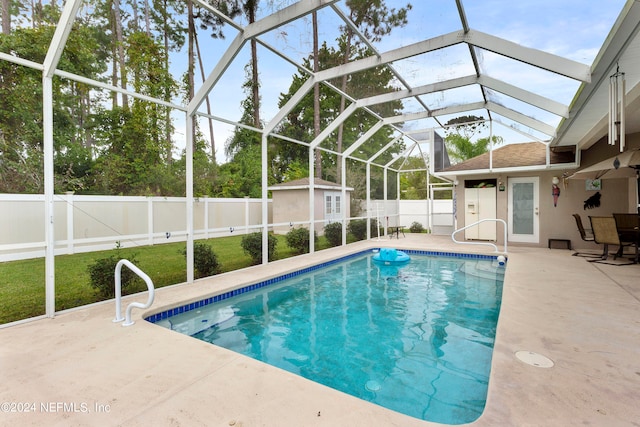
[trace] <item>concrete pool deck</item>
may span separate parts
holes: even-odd
[[[420,426],[438,425],[398,414],[254,360],[146,322],[141,316],[187,301],[197,300],[219,291],[376,246],[459,252],[483,252],[482,247],[453,244],[448,236],[408,235],[404,238],[372,240],[226,274],[158,290],[152,308],[132,311],[136,323],[128,328],[112,322],[116,310],[113,301],[64,312],[51,319],[36,320],[0,329],[0,364],[2,389],[0,393],[0,426],[81,426],[85,425],[162,426]],[[485,413],[470,426],[563,426],[580,425],[613,426],[640,426],[640,265],[616,266],[590,263],[567,250],[523,247],[510,247]],[[534,367],[519,360],[514,354],[519,351],[535,352],[554,361],[552,368]],[[147,294],[124,298],[123,309],[132,301],[146,302]]]

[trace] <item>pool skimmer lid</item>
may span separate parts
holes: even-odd
[[[543,368],[550,368],[554,366],[554,362],[550,359],[540,354],[534,352],[528,351],[519,351],[515,353],[515,354],[518,359],[523,362],[532,366]]]

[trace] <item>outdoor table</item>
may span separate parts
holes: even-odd
[[[640,215],[636,214],[621,214],[613,213],[616,222],[616,226],[620,241],[623,242],[631,242],[635,247],[635,253],[634,262],[639,263],[640,227]],[[621,245],[618,251],[619,255],[622,255],[623,251],[623,247]]]
[[[404,226],[390,226],[388,227],[390,236],[392,238],[395,233],[397,239],[398,237],[399,239],[399,234],[402,233],[404,238],[405,237],[406,237],[404,233]]]
[[[632,228],[618,228],[618,233],[621,241],[629,242],[633,242],[635,249],[635,253],[634,262],[637,263],[640,261],[639,256],[640,234],[640,228],[636,227]],[[619,252],[622,252],[622,247],[621,245]]]

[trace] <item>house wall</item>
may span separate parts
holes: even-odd
[[[609,216],[613,213],[622,212],[636,212],[637,194],[636,178],[602,178],[601,207],[590,209],[584,209],[584,202],[596,192],[587,190],[585,179],[561,179],[560,185],[561,193],[556,207],[554,207],[551,189],[553,176],[561,177],[564,172],[572,172],[572,170],[557,169],[552,171],[534,171],[528,172],[483,174],[459,176],[456,188],[456,229],[464,226],[464,180],[496,179],[505,185],[505,191],[497,191],[497,218],[508,222],[508,178],[539,176],[539,240],[537,244],[508,242],[509,246],[532,246],[547,247],[549,238],[570,239],[573,248],[582,249],[598,249],[600,245],[582,240],[572,215],[577,212],[581,217],[585,228],[590,228],[589,216]],[[615,156],[619,151],[619,146],[610,146],[605,136],[588,149],[581,152],[580,164],[582,168],[587,167],[605,159]],[[626,145],[625,150],[640,149],[640,133],[626,135]],[[504,245],[504,233],[501,223],[497,227],[497,245]],[[463,237],[461,232],[457,237]]]
[[[588,216],[599,216],[610,215],[615,212],[630,212],[630,193],[635,190],[635,178],[608,179],[602,181],[601,200],[601,207],[584,210],[584,201],[596,192],[585,189],[585,181],[578,179],[568,179],[560,182],[561,193],[556,208],[553,204],[552,191],[552,177],[562,177],[563,170],[541,172],[537,171],[516,173],[473,175],[459,177],[456,188],[457,222],[457,228],[464,227],[464,180],[496,178],[505,185],[505,191],[497,191],[496,209],[498,218],[508,222],[509,211],[508,202],[508,178],[539,176],[539,243],[528,243],[508,242],[508,246],[530,246],[547,247],[549,238],[564,239],[570,239],[573,248],[591,248],[596,249],[600,246],[590,242],[585,242],[581,239],[572,214],[577,213],[581,215],[585,228],[590,228]],[[497,243],[499,247],[504,245],[504,233],[502,224],[497,224]]]
[[[607,138],[605,137],[600,140],[590,148],[581,152],[581,168],[590,166],[600,161],[614,156],[619,153],[619,146],[612,146],[607,143]],[[630,135],[626,135],[625,150],[634,149],[640,149],[640,133]]]

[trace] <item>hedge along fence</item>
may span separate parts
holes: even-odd
[[[112,249],[116,246],[129,247],[186,241],[186,199],[177,197],[99,196],[87,196],[69,193],[54,196],[56,255]],[[0,194],[0,210],[3,218],[0,222],[0,262],[44,257],[45,246],[44,195]],[[203,197],[194,199],[194,239],[204,239],[260,231],[262,216],[262,199],[244,198],[240,199]],[[271,200],[269,200],[268,218],[271,223]]]

